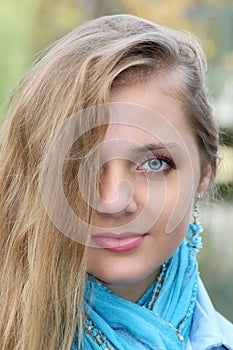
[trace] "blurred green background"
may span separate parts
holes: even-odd
[[[219,195],[213,203],[202,203],[201,208],[201,220],[205,228],[204,239],[204,249],[199,255],[201,275],[217,309],[233,322],[233,0],[226,1],[216,0],[170,0],[33,0],[0,0],[0,88],[1,120],[4,120],[5,105],[12,89],[33,61],[40,50],[73,28],[85,21],[103,15],[121,13],[131,13],[177,29],[192,31],[201,39],[209,61],[208,82],[208,87],[213,97],[213,105],[216,117],[221,130],[221,143],[220,152],[222,159],[216,183]]]

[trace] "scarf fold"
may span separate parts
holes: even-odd
[[[168,350],[185,349],[186,344],[190,331],[193,312],[196,300],[198,275],[198,266],[192,246],[184,240],[179,248],[169,260],[163,265],[163,269],[160,275],[155,282],[142,297],[137,303],[126,300],[114,294],[105,286],[92,276],[87,276],[84,305],[85,318],[84,323],[84,350],[110,349],[125,350],[139,349],[150,350]],[[71,350],[77,350],[77,330]],[[163,282],[158,286],[162,276]]]

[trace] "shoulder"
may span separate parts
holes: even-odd
[[[187,350],[196,349],[202,350],[221,349],[233,350],[233,325],[215,310],[211,301],[201,280],[199,280],[197,300],[193,316],[192,326],[189,340]]]

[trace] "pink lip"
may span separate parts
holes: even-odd
[[[100,247],[107,249],[107,250],[121,252],[131,250],[139,246],[144,240],[147,234],[139,234],[127,232],[126,233],[118,234],[106,233],[99,235],[93,235],[92,237],[92,241],[98,245]]]

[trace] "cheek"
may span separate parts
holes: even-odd
[[[175,217],[176,220],[173,221],[173,225],[172,230],[168,230],[168,223],[172,220],[174,209],[175,204],[174,197],[170,196],[172,197],[167,198],[164,208],[160,216],[154,225],[149,232],[151,236],[152,241],[151,246],[155,246],[159,247],[158,251],[163,258],[165,260],[172,256],[179,246],[185,237],[188,227],[190,220],[190,208],[187,209],[186,213],[184,213],[179,217]]]
[[[156,189],[154,195],[155,200],[148,205],[149,214],[155,218],[154,224],[151,231],[156,231],[159,235],[159,233],[163,233],[169,236],[171,234],[176,233],[180,233],[182,237],[185,235],[190,219],[191,215],[192,201],[192,194],[186,195],[187,192],[183,190],[179,181],[178,176],[174,176],[166,181],[165,191],[162,194],[161,188],[157,191],[160,195],[156,195]]]

